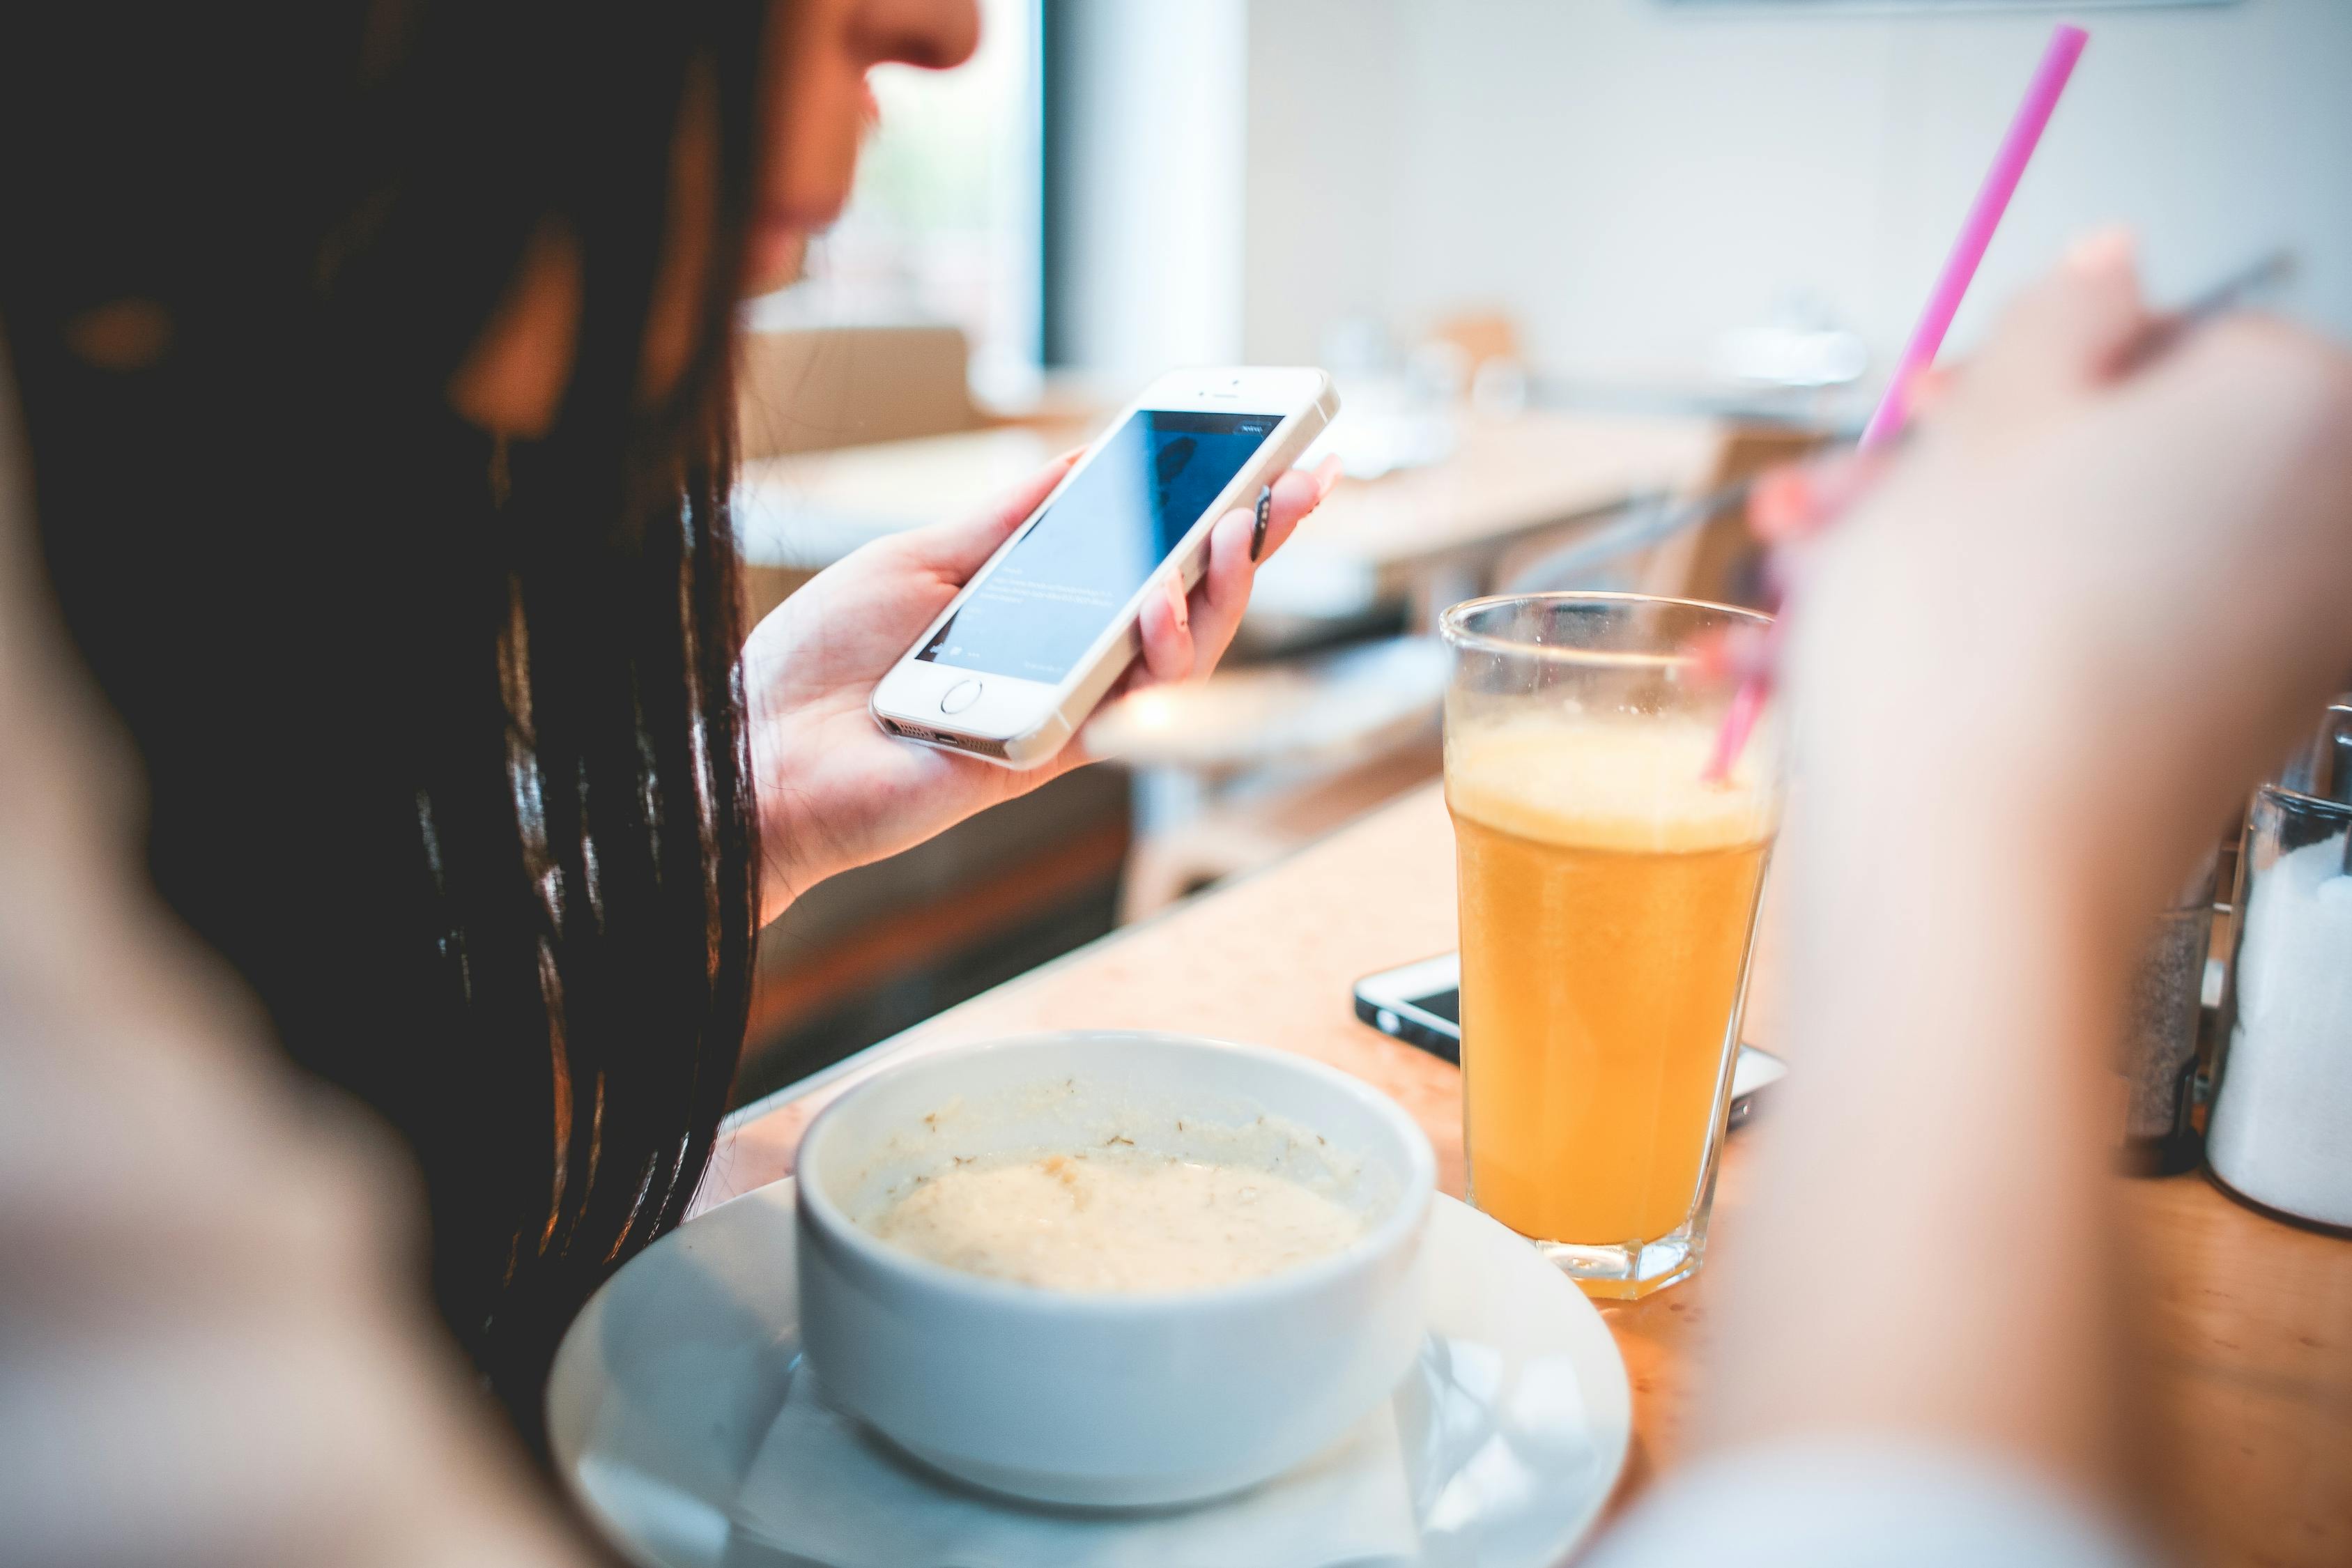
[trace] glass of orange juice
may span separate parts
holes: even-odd
[[[1638,1298],[1694,1273],[1703,1255],[1760,890],[1777,823],[1779,782],[1769,724],[1759,728],[1727,780],[1703,778],[1731,686],[1702,675],[1693,651],[1706,639],[1768,617],[1727,606],[1632,595],[1560,594],[1481,599],[1454,606],[1442,621],[1453,664],[1444,719],[1444,788],[1457,838],[1465,1142],[1473,1205],[1532,1240],[1592,1296]]]

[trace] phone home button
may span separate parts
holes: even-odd
[[[940,700],[940,706],[941,712],[950,715],[960,713],[971,706],[982,693],[982,684],[976,680],[965,679],[950,688]]]

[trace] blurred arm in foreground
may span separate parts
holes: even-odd
[[[418,1202],[386,1136],[317,1092],[303,1093],[256,1043],[263,1025],[218,963],[164,918],[133,850],[138,803],[130,749],[108,731],[37,595],[13,397],[0,377],[0,1560],[33,1568],[165,1563],[311,1568],[320,1564],[529,1568],[584,1560],[526,1487],[524,1467],[465,1397],[458,1356],[437,1339],[409,1271],[391,1267]]]
[[[1815,545],[1790,625],[1792,784],[1786,835],[1793,1051],[1801,1066],[1769,1123],[1754,1218],[1722,1248],[1729,1314],[1710,1417],[1721,1457],[1663,1490],[1602,1562],[1708,1561],[1721,1527],[1743,1561],[2091,1563],[2124,1557],[2100,1516],[2161,1531],[2130,1383],[2137,1293],[2109,1198],[2114,1093],[2108,1061],[2148,919],[2256,778],[2302,733],[2352,663],[2352,359],[2300,331],[2244,317],[2218,322],[2137,370],[2126,352],[2147,325],[2126,244],[2093,242],[2021,302],[1868,498]]]

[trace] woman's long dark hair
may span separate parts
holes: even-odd
[[[530,1439],[555,1340],[594,1285],[685,1213],[705,1165],[740,1048],[751,952],[757,857],[737,658],[740,619],[730,518],[730,326],[751,173],[763,0],[578,5],[383,0],[372,5],[41,8],[72,15],[0,26],[0,308],[22,393],[48,563],[71,630],[142,750],[152,791],[152,865],[164,898],[245,974],[295,1059],[373,1104],[413,1146],[429,1190],[435,1289],[450,1325]],[[537,236],[565,235],[578,261],[582,314],[559,416],[542,439],[500,443],[450,411],[449,385]],[[716,217],[696,340],[683,377],[649,400],[643,358],[673,193],[673,141],[684,110],[716,116]]]

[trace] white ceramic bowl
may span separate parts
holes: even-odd
[[[799,1310],[807,1357],[829,1399],[928,1465],[976,1486],[1031,1500],[1091,1506],[1159,1505],[1217,1497],[1272,1478],[1330,1445],[1391,1391],[1413,1364],[1426,1329],[1422,1247],[1434,1180],[1434,1157],[1421,1129],[1391,1100],[1345,1074],[1294,1055],[1175,1035],[1095,1031],[1021,1037],[917,1058],[880,1073],[836,1100],[808,1129],[798,1153]],[[1244,1126],[1262,1112],[1315,1131],[1355,1170],[1340,1199],[1366,1215],[1368,1232],[1342,1251],[1252,1279],[1189,1291],[1079,1295],[956,1271],[887,1246],[851,1220],[882,1184],[961,1158],[1097,1143],[1101,1126],[1183,1119],[1188,1129]]]

